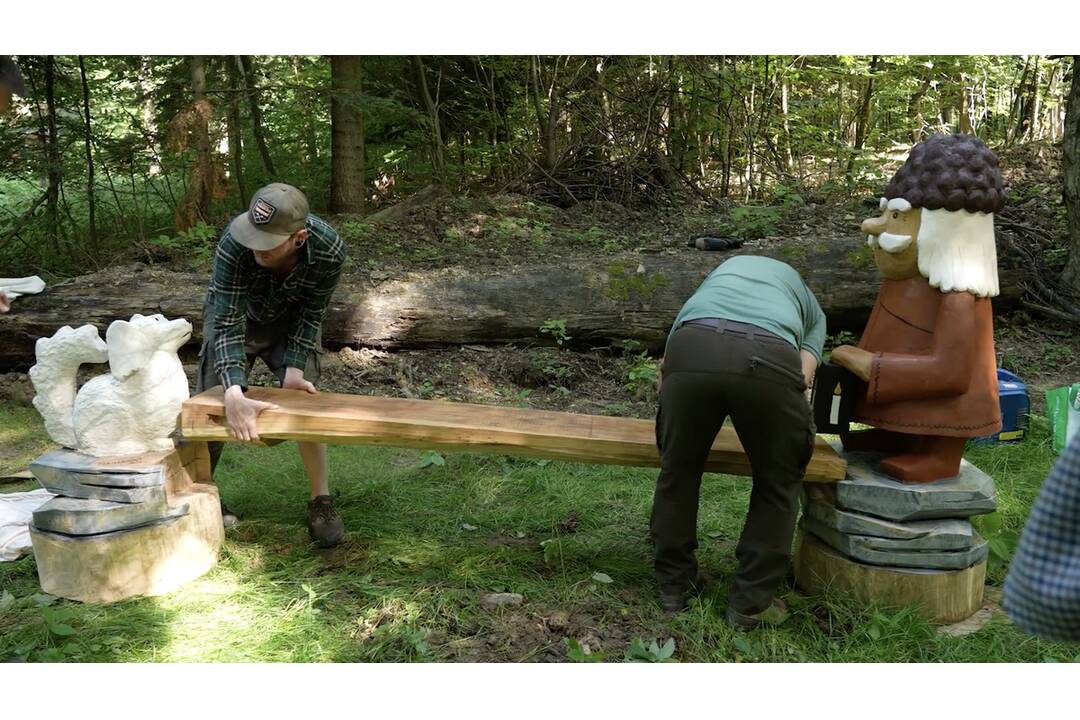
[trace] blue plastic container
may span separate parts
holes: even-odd
[[[1030,406],[1030,400],[1026,384],[1016,375],[1006,370],[998,368],[997,372],[1000,408],[1002,416],[1002,430],[994,435],[975,438],[974,442],[982,444],[1022,442],[1028,429]]]

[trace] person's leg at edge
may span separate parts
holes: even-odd
[[[713,390],[717,378],[708,372],[683,372],[675,370],[665,375],[661,389],[660,408],[657,419],[657,442],[661,457],[661,471],[658,475],[650,521],[650,529],[655,548],[654,568],[663,608],[670,611],[682,609],[689,594],[700,589],[698,567],[696,558],[698,505],[702,475],[709,450],[725,418],[721,400]],[[678,352],[687,351],[699,356],[704,349],[711,349],[715,339],[703,334],[686,338],[687,342],[674,343],[665,366],[674,369],[680,365]]]
[[[738,565],[729,594],[729,608],[737,615],[752,616],[771,608],[777,590],[789,568],[803,472],[813,450],[814,431],[808,406],[798,389],[763,380],[747,380],[735,391],[740,397],[732,411],[732,420],[752,467],[753,484],[747,517],[736,549]]]
[[[329,489],[327,445],[323,443],[297,442],[298,449],[310,486],[307,523],[310,537],[321,548],[335,547],[344,537],[344,523]],[[261,353],[263,360],[282,383],[286,370],[284,363],[285,340],[280,338]],[[303,377],[317,387],[321,376],[321,362],[319,351],[309,354]],[[318,340],[321,346],[321,335]]]
[[[314,500],[316,498],[329,495],[327,448],[325,443],[297,442],[298,449],[310,483],[311,491],[310,499]]]

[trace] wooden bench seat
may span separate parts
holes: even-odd
[[[279,408],[261,413],[257,426],[262,441],[294,440],[338,444],[361,444],[539,457],[576,462],[659,467],[653,421],[463,403],[326,393],[313,394],[254,386],[246,392],[249,398],[275,403]],[[233,441],[224,422],[223,390],[218,386],[185,401],[180,420],[182,437],[191,441]],[[711,472],[750,476],[749,462],[730,422],[716,437],[705,468]],[[820,437],[804,478],[807,482],[832,482],[844,478],[847,463]]]

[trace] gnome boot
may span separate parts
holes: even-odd
[[[881,461],[880,467],[883,472],[905,483],[920,484],[954,477],[958,474],[966,438],[934,436],[923,436],[919,452],[903,454],[888,457]]]

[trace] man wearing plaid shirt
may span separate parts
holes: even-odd
[[[1020,629],[1048,640],[1080,641],[1080,433],[1071,441],[1047,477],[1029,516],[1005,581],[1004,602],[1007,613]]]
[[[321,323],[344,266],[345,248],[337,233],[323,220],[309,213],[306,197],[295,187],[275,182],[255,192],[247,212],[234,219],[219,239],[204,310],[204,335],[196,392],[222,384],[228,425],[234,436],[243,441],[258,440],[256,416],[274,405],[245,397],[247,377],[256,358],[261,358],[278,379],[282,388],[315,393],[320,373]],[[298,442],[299,450],[311,487],[307,526],[312,539],[323,548],[339,544],[345,530],[328,489],[326,444]],[[210,443],[212,469],[217,466],[223,443]],[[223,509],[226,519],[236,520]]]

